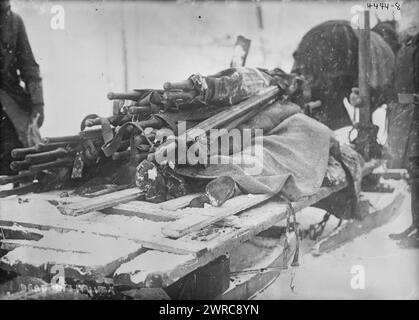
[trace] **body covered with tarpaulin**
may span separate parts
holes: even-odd
[[[254,137],[251,145],[243,146],[241,151],[228,155],[211,155],[209,161],[209,165],[204,168],[200,166],[193,166],[177,170],[181,174],[194,177],[211,179],[221,176],[231,176],[245,193],[263,193],[272,194],[281,191],[291,199],[296,199],[304,195],[313,194],[321,184],[324,178],[328,163],[330,142],[332,133],[327,127],[303,114],[299,111],[299,107],[291,103],[284,104],[276,102],[262,111],[249,121],[239,127],[242,129],[264,129],[264,135]]]
[[[297,91],[295,77],[285,74],[281,69],[269,70],[246,68],[235,68],[223,71],[215,75],[206,77],[210,90],[204,103],[207,105],[211,104],[223,110],[229,104],[235,104],[246,99],[262,89],[270,85],[278,85],[282,91],[282,98],[268,105],[264,105],[248,120],[234,127],[242,132],[246,129],[259,129],[263,130],[263,135],[254,134],[251,143],[242,143],[239,149],[231,147],[232,152],[228,155],[210,154],[207,164],[192,166],[179,166],[176,171],[180,174],[189,177],[204,179],[212,179],[222,176],[231,176],[245,193],[261,193],[272,194],[280,192],[291,200],[296,200],[302,196],[314,194],[322,184],[332,162],[335,167],[340,165],[336,159],[331,160],[331,151],[334,132],[324,125],[302,113],[301,108],[297,105],[290,101]],[[360,178],[359,174],[362,158],[349,148],[349,156],[341,157],[340,152],[336,152],[337,157],[349,174],[351,181],[356,181],[358,187]],[[352,197],[358,195],[359,188],[351,184]],[[342,176],[338,174],[333,182],[341,182]],[[161,119],[170,118],[168,114],[160,114]],[[182,119],[188,121],[187,112]],[[166,123],[172,125],[173,118]],[[341,168],[335,172],[344,172]],[[193,116],[192,121],[197,121]]]

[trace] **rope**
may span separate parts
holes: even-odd
[[[296,213],[294,209],[290,200],[286,199],[288,207],[287,222],[287,232],[289,232],[291,223],[290,222],[290,217],[294,218],[293,219],[292,224],[292,230],[295,234],[296,238],[296,248],[293,259],[291,265],[292,269],[291,270],[291,276],[290,285],[289,285],[292,292],[294,292],[295,288],[294,278],[295,278],[296,273],[296,269],[299,265],[299,256],[300,240],[297,221],[296,218]]]
[[[298,262],[299,257],[299,253],[300,241],[299,237],[298,226],[296,218],[296,214],[291,202],[287,199],[288,210],[287,211],[287,223],[286,232],[289,233],[291,229],[295,233],[296,239],[296,248],[291,266],[294,267],[298,267],[299,265],[299,260]],[[293,221],[292,222],[292,228],[289,226],[291,225],[290,221],[290,217],[292,217]]]

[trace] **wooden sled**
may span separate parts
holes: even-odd
[[[229,200],[220,208],[195,209],[186,207],[194,194],[157,204],[133,200],[136,190],[128,189],[93,198],[71,197],[61,198],[58,192],[53,192],[0,199],[1,210],[0,214],[1,248],[5,253],[0,259],[0,269],[4,272],[13,272],[25,277],[35,277],[51,285],[50,281],[70,280],[72,284],[93,283],[98,286],[112,285],[130,298],[153,299],[167,296],[166,291],[177,286],[190,276],[199,274],[218,259],[226,256],[229,260],[229,283],[213,295],[205,298],[218,299],[247,299],[274,281],[284,269],[288,268],[296,248],[296,238],[294,233],[287,233],[278,225],[286,220],[290,213],[290,206],[277,196],[255,195],[243,195]],[[293,210],[297,212],[344,188],[345,184],[320,188],[316,194],[291,203]],[[3,298],[16,299],[14,294],[7,295],[0,284],[0,294]],[[396,208],[402,198],[398,197],[391,208]],[[380,215],[382,223],[387,222],[388,215]],[[249,249],[254,259],[247,259]],[[374,166],[367,166],[369,173]],[[368,226],[376,226],[371,222]]]
[[[276,196],[256,195],[243,195],[227,201],[222,207],[198,210],[184,207],[189,203],[191,195],[157,204],[153,204],[129,199],[130,191],[123,190],[124,204],[111,203],[109,208],[103,208],[102,197],[115,200],[120,190],[112,194],[89,199],[79,197],[61,198],[54,192],[1,199],[0,225],[2,237],[1,248],[6,254],[0,258],[0,270],[38,278],[48,281],[57,280],[62,276],[76,283],[92,282],[99,284],[112,284],[116,287],[138,289],[154,286],[165,288],[223,256],[234,257],[236,252],[240,252],[241,245],[250,246],[246,241],[264,240],[263,231],[271,229],[275,224],[287,218],[290,213],[289,205]],[[290,234],[285,247],[283,234],[273,238],[272,233],[266,238],[270,245],[260,245],[266,264],[248,265],[244,269],[264,268],[281,262],[283,267],[287,265],[295,249],[295,239]],[[322,187],[316,194],[291,204],[294,210],[298,211],[343,188],[343,184],[335,187]],[[63,215],[57,207],[64,206],[74,208],[84,207],[88,203],[90,212],[74,216]],[[227,292],[239,292],[242,299],[254,293],[256,289],[239,285],[239,280]],[[245,271],[245,275],[237,273],[233,278],[255,281],[255,272]],[[262,272],[264,280],[258,283],[267,284],[275,272]],[[164,230],[176,230],[175,237],[170,238]],[[101,208],[91,210],[93,202],[100,203]],[[178,221],[183,221],[184,230],[179,230]],[[233,273],[239,271],[233,262],[231,266]]]

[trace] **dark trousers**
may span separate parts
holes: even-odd
[[[413,114],[413,120],[411,124],[409,135],[409,144],[407,152],[407,167],[409,174],[411,178],[411,205],[413,224],[419,228],[419,107],[417,104]]]
[[[412,220],[412,224],[419,228],[419,179],[413,180],[412,178],[411,187],[411,200]]]
[[[14,126],[2,108],[0,108],[0,175],[9,175],[16,174],[10,168],[10,164],[13,160],[11,156],[11,150],[15,148],[19,148],[23,147],[23,146],[19,139],[16,131]]]

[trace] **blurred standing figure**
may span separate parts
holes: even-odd
[[[401,47],[396,58],[396,71],[395,88],[399,94],[408,94],[411,98],[412,103],[398,103],[390,110],[389,119],[389,146],[393,156],[392,167],[406,167],[409,173],[411,180],[411,201],[412,225],[402,233],[389,235],[392,239],[401,240],[400,244],[409,247],[419,247],[419,235],[418,231],[419,223],[419,113],[419,106],[416,99],[414,103],[414,94],[419,94],[419,3],[414,1],[405,1],[401,9],[401,19],[399,25],[399,38],[401,42]]]
[[[343,102],[345,97],[350,96],[352,89],[358,86],[358,40],[357,31],[353,29],[349,21],[341,20],[329,20],[310,29],[303,37],[293,55],[294,61],[292,72],[303,76],[306,80],[306,87],[304,91],[304,101],[321,101],[322,106],[312,115],[333,130],[348,126],[353,124]],[[394,98],[394,74],[395,56],[392,48],[376,29],[371,31],[371,57],[369,65],[371,101],[371,112]]]
[[[41,126],[43,122],[44,114],[44,106],[42,84],[39,67],[34,58],[22,18],[11,10],[10,0],[0,0],[0,104],[1,108],[0,125],[0,174],[11,174],[9,166],[12,159],[10,153],[12,149],[33,144],[33,132],[30,128]]]

